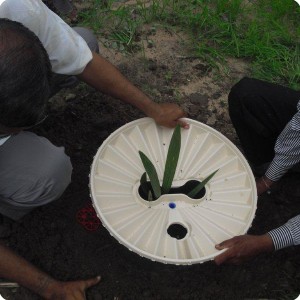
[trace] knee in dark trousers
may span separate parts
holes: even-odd
[[[235,125],[239,125],[234,122],[237,118],[240,122],[255,123],[259,120],[263,120],[264,114],[266,114],[270,111],[267,98],[271,98],[265,93],[266,89],[270,88],[266,82],[257,79],[245,77],[232,87],[232,88],[229,94],[228,99],[228,105],[229,113],[230,117],[234,124]]]
[[[258,80],[256,79],[251,78],[247,77],[244,77],[237,83],[232,87],[229,96],[229,98],[231,94],[233,94],[239,98],[243,98],[250,94],[255,94],[255,92],[257,85]]]
[[[254,91],[255,91],[256,81],[255,79],[247,78],[249,77],[245,77],[242,79],[232,87],[228,97],[229,114],[232,116],[232,114],[239,113],[239,106],[240,108],[242,101],[245,105],[248,99],[249,101],[249,95],[253,95]],[[251,97],[251,102],[253,99],[253,97]]]

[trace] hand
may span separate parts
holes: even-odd
[[[186,129],[188,129],[190,124],[180,119],[186,117],[186,113],[177,105],[173,103],[166,103],[158,104],[153,102],[152,104],[151,111],[148,111],[147,114],[150,117],[154,119],[157,124],[163,126],[172,128],[176,126],[178,124],[182,127]]]
[[[265,191],[269,190],[272,185],[275,182],[265,177],[267,176],[263,176],[259,178],[256,181],[257,192],[258,196],[265,192]]]
[[[224,263],[240,264],[248,260],[252,257],[264,252],[270,252],[274,250],[274,246],[271,237],[267,234],[258,236],[250,235],[237,236],[223,242],[214,247],[219,250],[227,249],[226,251],[219,255],[214,258],[215,262],[218,266]]]
[[[85,294],[85,290],[99,283],[100,279],[100,275],[99,277],[93,278],[86,280],[67,282],[60,282],[56,281],[50,284],[47,288],[50,292],[45,298],[51,300],[58,300],[56,299],[65,300],[84,300],[86,299]]]

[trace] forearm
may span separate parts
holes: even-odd
[[[88,64],[82,73],[78,76],[81,80],[85,82],[91,86],[104,93],[112,96],[136,107],[142,111],[149,116],[155,115],[157,109],[157,104],[155,103],[121,74],[116,67],[115,67],[98,54],[93,53],[93,58]]]
[[[134,106],[143,112],[149,117],[153,118],[158,125],[174,128],[177,124],[186,129],[190,128],[187,121],[182,119],[186,116],[186,113],[177,105],[173,103],[162,103],[158,104],[154,102],[140,90],[136,87],[119,72],[117,68],[116,68],[99,55],[97,53],[93,53],[93,58],[86,66],[83,72],[77,77],[91,86],[104,93],[119,99],[124,102]]]
[[[24,259],[16,254],[6,246],[0,245],[0,277],[8,279],[13,281],[31,290],[46,299],[50,296],[51,287],[57,283],[54,279],[49,276],[35,267]]]

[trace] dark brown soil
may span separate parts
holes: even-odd
[[[49,106],[49,118],[35,131],[59,146],[63,145],[71,158],[74,168],[72,182],[61,199],[47,206],[37,209],[24,218],[20,224],[15,224],[8,244],[22,256],[54,277],[61,280],[73,280],[87,278],[100,274],[102,278],[101,283],[87,291],[87,299],[130,299],[295,299],[300,292],[300,255],[299,248],[293,247],[270,254],[260,256],[241,266],[226,265],[219,267],[212,262],[189,266],[164,265],[141,257],[121,245],[101,226],[94,232],[88,231],[76,221],[76,213],[90,202],[88,179],[93,157],[105,138],[122,125],[143,116],[135,109],[118,101],[94,91],[83,84],[78,87],[61,93],[54,98]],[[120,69],[136,84],[144,89],[149,86],[148,92],[158,101],[177,101],[190,113],[190,117],[205,122],[221,132],[238,145],[238,142],[226,111],[226,97],[233,81],[244,76],[247,72],[232,69],[231,79],[216,81],[213,76],[208,74],[204,63],[194,59],[163,59],[163,63],[154,57],[145,61],[132,58],[130,62],[119,64]],[[300,174],[287,174],[270,193],[259,197],[256,216],[249,233],[256,234],[263,233],[284,223],[290,218],[300,213]],[[26,289],[21,287],[15,291],[0,290],[5,299],[27,300],[39,298]],[[178,87],[182,87],[179,93],[180,99],[175,98]]]
[[[71,280],[90,277],[99,274],[103,277],[101,284],[87,291],[87,299],[254,299],[260,298],[275,299],[295,299],[300,290],[300,256],[299,249],[294,247],[268,255],[263,255],[241,266],[224,266],[218,267],[212,262],[190,266],[173,266],[150,261],[131,252],[117,242],[102,225],[96,232],[89,232],[76,221],[76,213],[90,201],[88,185],[88,177],[93,157],[103,140],[118,127],[141,116],[137,111],[110,98],[102,96],[90,89],[83,87],[76,90],[75,98],[68,101],[63,109],[51,108],[48,120],[36,131],[51,140],[55,145],[64,145],[67,153],[71,157],[74,168],[73,180],[63,197],[54,203],[36,210],[24,218],[20,224],[14,226],[14,230],[9,242],[10,246],[27,259],[56,278],[63,280]],[[265,194],[259,198],[257,213],[250,233],[262,233],[283,223],[300,211],[300,201],[299,174],[288,174],[270,195]],[[25,288],[19,288],[14,294],[8,293],[7,299],[39,299]]]

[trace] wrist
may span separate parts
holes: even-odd
[[[262,252],[270,252],[274,251],[274,244],[272,239],[270,235],[268,234],[264,234],[259,237],[260,239],[260,245]]]
[[[48,283],[48,284],[43,287],[38,294],[42,296],[43,298],[48,300],[55,299],[61,289],[61,284],[60,282],[55,280],[51,278]]]
[[[270,180],[269,178],[264,175],[264,176],[261,177],[261,180],[264,185],[267,189],[271,189],[270,188],[274,182],[275,181]]]
[[[158,115],[158,114],[160,110],[159,104],[156,103],[148,98],[144,100],[143,108],[142,106],[141,109],[148,117],[149,117],[153,118]]]

